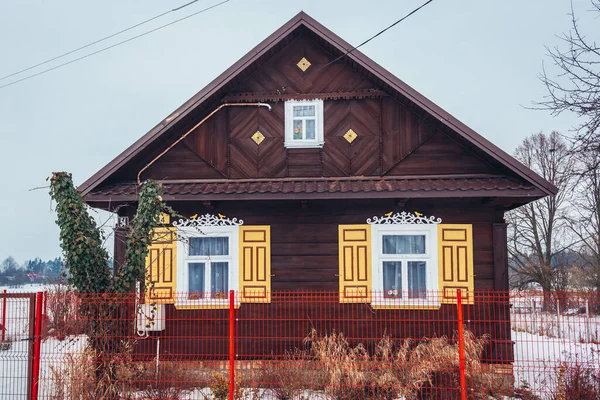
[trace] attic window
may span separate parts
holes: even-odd
[[[305,148],[322,147],[324,142],[323,127],[323,100],[310,100],[308,101],[287,101],[285,104],[285,146],[288,148]]]

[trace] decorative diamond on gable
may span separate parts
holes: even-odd
[[[352,143],[357,137],[358,135],[351,129],[349,129],[343,136],[347,141],[348,143]]]
[[[265,138],[265,137],[260,131],[256,131],[251,137],[252,140],[258,145],[260,145]]]
[[[297,64],[298,68],[300,68],[304,73],[311,65],[311,64],[304,56]]]

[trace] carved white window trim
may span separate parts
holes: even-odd
[[[406,306],[423,307],[440,307],[439,289],[438,258],[438,240],[437,223],[401,223],[393,224],[388,222],[372,226],[372,285],[373,291],[378,294],[372,298],[373,306],[390,307],[402,307]],[[390,259],[397,259],[403,263],[416,260],[421,261],[426,261],[426,283],[427,297],[423,299],[408,299],[408,287],[403,287],[402,298],[388,298],[384,297],[383,272],[383,262]],[[383,255],[382,241],[384,235],[424,235],[426,253],[422,255]],[[408,282],[407,267],[403,266],[403,283]]]
[[[214,214],[206,213],[207,214],[200,215],[194,218],[182,218],[178,220],[173,222],[173,226],[178,228],[191,227],[225,226],[236,226],[243,225],[244,221],[240,219],[235,218],[231,218],[231,219],[219,214],[215,215]]]
[[[284,118],[285,134],[285,139],[284,144],[286,148],[321,148],[324,143],[324,113],[323,100],[319,99],[312,100],[290,100],[285,102],[285,114]],[[294,121],[293,110],[294,106],[315,106],[315,139],[294,139],[293,136],[293,119]]]
[[[389,213],[381,217],[375,216],[372,218],[368,218],[366,222],[371,225],[390,224],[439,224],[443,221],[441,218],[433,216],[425,216],[420,214],[403,211],[401,212],[393,213]]]

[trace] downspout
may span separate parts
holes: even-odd
[[[198,123],[190,129],[177,140],[173,143],[157,156],[138,172],[137,177],[137,181],[138,185],[141,184],[141,174],[165,154],[175,146],[189,135],[194,130],[201,125],[216,113],[223,108],[227,107],[242,106],[250,106],[267,107],[271,112],[272,108],[269,104],[263,103],[224,103],[215,109]]]

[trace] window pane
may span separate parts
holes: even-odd
[[[408,286],[409,298],[426,298],[426,263],[422,261],[409,261],[408,264]]]
[[[204,283],[205,263],[188,263],[189,273],[189,290],[190,298],[202,298],[204,290]]]
[[[212,262],[211,265],[211,292],[212,298],[227,299],[228,283],[228,262]]]
[[[293,120],[293,139],[296,140],[302,140],[303,138],[302,120]]]
[[[202,256],[225,255],[229,255],[228,241],[228,237],[197,237],[193,238],[190,238],[189,245],[189,256]]]
[[[425,235],[383,235],[383,254],[425,254]]]
[[[293,106],[293,116],[296,117],[308,117],[315,116],[315,106],[311,105],[306,105],[308,106]]]
[[[315,139],[315,120],[311,120],[306,120],[306,139]]]
[[[383,275],[384,297],[387,298],[402,298],[402,281],[401,262],[395,261],[391,262],[383,262]]]

